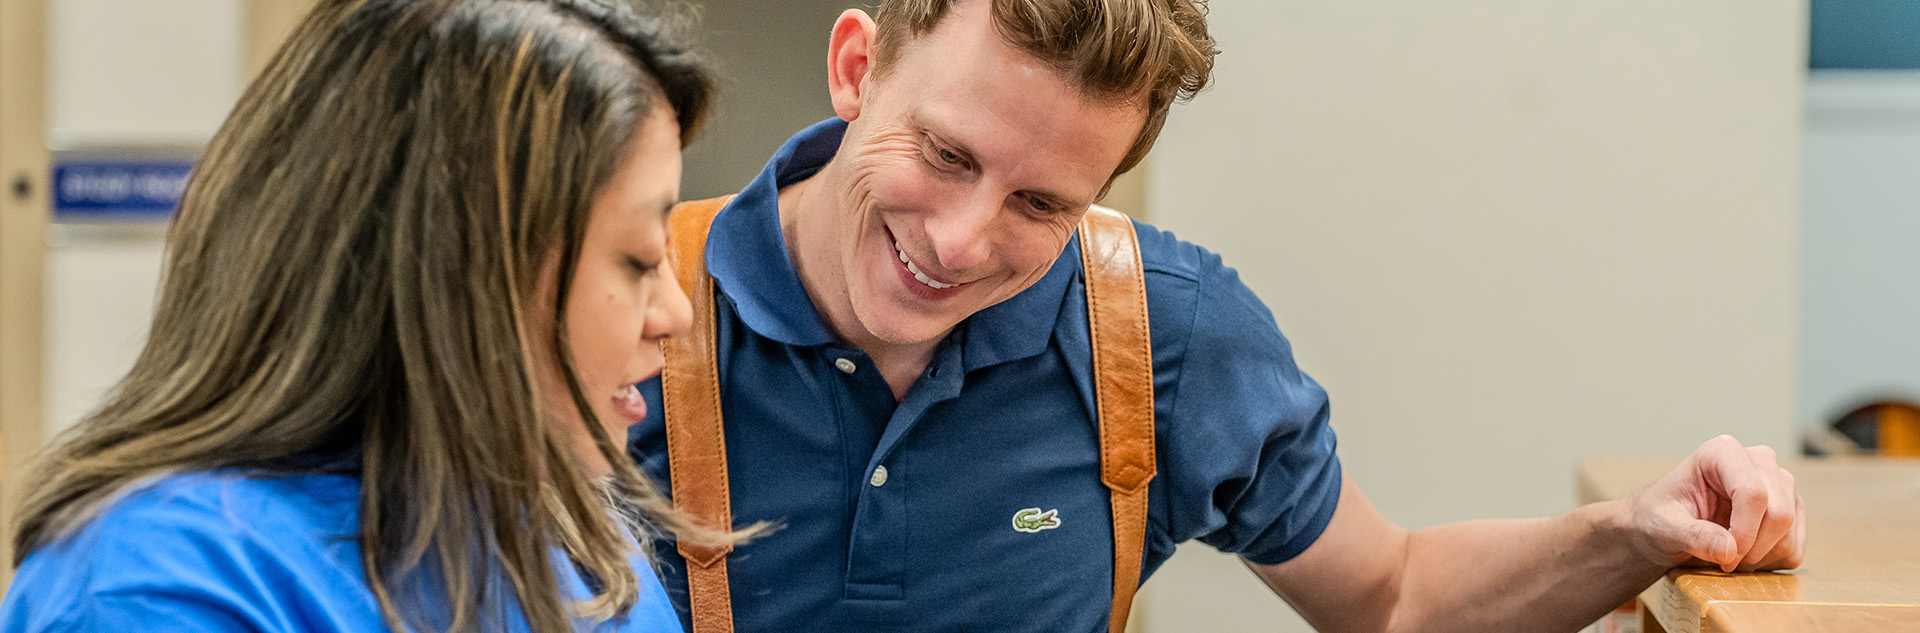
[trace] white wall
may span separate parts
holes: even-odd
[[[238,96],[243,75],[241,0],[49,0],[48,142],[55,148],[197,148],[212,136]],[[47,268],[46,422],[50,434],[66,427],[97,405],[102,394],[127,372],[144,342],[159,276],[162,232],[156,227],[55,227],[50,235]]]
[[[50,0],[49,112],[50,142],[53,146],[199,145],[211,137],[239,95],[242,78],[242,0]]]
[[[1717,432],[1786,447],[1794,428],[1798,168],[1806,5],[1804,0],[1549,2],[1519,0],[1326,2],[1216,1],[1210,23],[1223,48],[1214,89],[1174,115],[1152,161],[1148,209],[1153,221],[1224,255],[1273,309],[1305,368],[1329,388],[1345,465],[1388,517],[1414,528],[1462,519],[1553,514],[1574,505],[1572,466],[1584,454],[1682,454]],[[1147,586],[1149,631],[1305,630],[1230,557],[1184,552]]]
[[[1803,233],[1802,356],[1798,417],[1810,427],[1826,423],[1855,406],[1874,399],[1901,398],[1920,402],[1920,71],[1818,71],[1808,81]]]

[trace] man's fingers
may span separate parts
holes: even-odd
[[[1799,567],[1804,557],[1806,550],[1806,527],[1807,521],[1804,500],[1796,492],[1796,518],[1793,532],[1794,550],[1786,560],[1781,568],[1790,569]]]
[[[1796,496],[1795,521],[1789,533],[1766,558],[1752,568],[1757,570],[1797,569],[1803,560],[1805,552],[1805,502]]]
[[[1762,528],[1752,545],[1736,567],[1741,570],[1750,570],[1758,568],[1764,561],[1781,558],[1775,551],[1781,546],[1789,543],[1785,538],[1792,525],[1792,514],[1770,515],[1762,523]]]
[[[1710,480],[1716,482],[1730,506],[1728,527],[1736,546],[1736,555],[1727,559],[1717,560],[1725,571],[1733,571],[1754,546],[1768,510],[1769,485],[1754,463],[1755,455],[1727,436],[1721,436],[1709,442],[1700,454]],[[1765,454],[1772,455],[1769,448]]]
[[[1739,568],[1752,570],[1767,561],[1781,558],[1775,550],[1780,544],[1793,544],[1786,540],[1797,518],[1795,493],[1791,475],[1779,468],[1774,452],[1764,445],[1745,449],[1753,467],[1766,484],[1765,510],[1753,541],[1745,550]]]
[[[1696,520],[1687,528],[1686,545],[1686,553],[1697,559],[1725,568],[1732,566],[1739,560],[1735,539],[1726,529],[1711,521],[1705,520]]]

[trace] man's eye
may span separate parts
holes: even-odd
[[[1048,211],[1052,209],[1052,205],[1045,200],[1041,198],[1033,196],[1028,196],[1028,203],[1037,211]]]
[[[940,159],[945,163],[957,165],[964,161],[957,153],[947,149],[939,149],[937,152]]]

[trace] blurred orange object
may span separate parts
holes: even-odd
[[[1879,413],[1879,451],[1883,456],[1920,457],[1920,408],[1909,404],[1889,403]]]
[[[1901,457],[1920,457],[1920,406],[1911,403],[1898,401],[1878,401],[1853,409],[1834,422],[1833,429],[1867,449],[1884,456]]]

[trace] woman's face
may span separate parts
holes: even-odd
[[[691,319],[690,306],[667,261],[667,215],[677,200],[681,166],[678,126],[668,112],[658,108],[643,122],[638,138],[592,206],[565,309],[568,340],[584,395],[602,427],[617,447],[626,445],[627,427],[650,414],[632,385],[657,375],[664,364],[658,342],[686,330]],[[556,355],[544,354],[547,358],[540,377],[543,407],[565,427],[574,449],[594,477],[612,471],[595,444],[568,392]],[[557,267],[543,275],[543,287],[552,288],[557,278]]]

